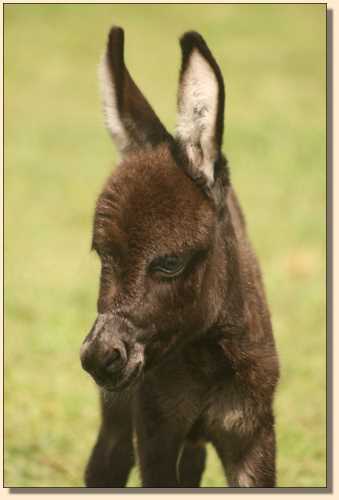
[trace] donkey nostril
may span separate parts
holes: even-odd
[[[113,373],[121,369],[122,365],[122,358],[121,353],[118,349],[114,349],[111,353],[110,356],[106,362],[105,366],[107,371],[111,373]]]
[[[114,361],[121,357],[120,355],[120,351],[118,349],[114,349],[111,355],[111,361]]]

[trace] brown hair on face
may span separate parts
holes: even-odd
[[[169,327],[177,329],[180,310],[185,311],[189,305],[198,304],[201,311],[202,293],[208,294],[209,286],[204,286],[207,275],[206,263],[213,260],[215,252],[217,209],[213,201],[199,188],[176,162],[172,155],[169,145],[163,144],[152,150],[129,155],[108,179],[98,200],[95,213],[93,233],[93,246],[101,257],[103,261],[99,302],[99,312],[103,313],[116,308],[129,312],[129,317],[135,317],[138,324],[144,323],[143,318],[154,325],[157,314],[159,332]],[[189,262],[184,273],[176,279],[165,281],[150,269],[151,262],[160,257],[169,255],[187,256]],[[199,329],[205,322],[200,320]],[[174,317],[169,322],[171,313]]]

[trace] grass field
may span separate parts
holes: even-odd
[[[5,5],[5,425],[5,486],[82,486],[83,469],[96,434],[99,416],[96,389],[79,364],[79,348],[95,317],[99,266],[95,256],[89,253],[93,207],[98,193],[117,156],[103,125],[97,81],[97,65],[111,24],[120,24],[126,29],[126,57],[130,71],[169,129],[173,130],[180,54],[178,36],[192,28],[204,34],[224,73],[227,94],[225,150],[230,162],[232,178],[247,217],[251,237],[262,264],[280,358],[282,375],[275,406],[278,442],[278,486],[325,486],[326,478],[325,244],[326,155],[325,135],[325,5]],[[224,486],[223,473],[214,451],[210,451],[202,486]],[[128,481],[131,487],[139,484],[136,470]]]

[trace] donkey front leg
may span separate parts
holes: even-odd
[[[217,452],[222,462],[228,482],[230,487],[275,487],[275,434],[273,424],[262,428],[250,439],[237,436],[224,435],[214,442]]]
[[[186,441],[181,454],[179,465],[179,479],[180,487],[188,488],[189,487],[199,487],[205,467],[206,457],[206,448],[204,442],[198,442]]]
[[[172,429],[165,426],[158,426],[153,422],[154,427],[152,433],[143,420],[138,420],[137,425],[137,430],[138,452],[140,463],[140,467],[143,487],[179,487],[177,469],[177,462],[182,440]]]
[[[102,420],[97,441],[92,451],[85,473],[85,483],[87,487],[123,487],[126,485],[129,473],[134,464],[134,458],[132,438],[133,431],[132,424],[131,405],[129,400],[121,398],[114,400],[107,400],[101,395]]]
[[[182,413],[182,409],[176,401],[164,400],[158,400],[155,390],[153,393],[148,386],[148,392],[140,390],[138,403],[135,408],[135,421],[137,436],[137,442],[138,452],[142,482],[142,487],[179,487],[179,480],[180,452],[184,443],[185,437],[188,433],[190,424]]]

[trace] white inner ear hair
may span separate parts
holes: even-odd
[[[218,82],[214,72],[210,65],[196,48],[192,53],[181,86],[179,97],[179,114],[177,128],[177,134],[186,146],[187,154],[192,164],[204,172],[209,184],[214,183],[214,162],[217,156],[217,152],[215,142],[215,132],[218,101]]]
[[[129,143],[128,138],[120,118],[118,111],[116,97],[114,87],[114,81],[113,76],[109,70],[106,59],[106,55],[103,55],[98,69],[98,73],[102,99],[105,122],[106,126],[111,134],[117,147],[121,153],[127,148]]]

